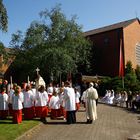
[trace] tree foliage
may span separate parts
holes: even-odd
[[[7,53],[4,45],[1,41],[0,43],[0,56],[1,56],[3,60],[1,64],[0,64],[1,67],[2,65],[2,64],[6,64],[8,60],[9,57],[8,52]]]
[[[138,80],[139,80],[140,83],[140,66],[138,65],[137,64],[135,72]]]
[[[126,76],[122,77],[106,78],[103,80],[100,86],[101,86],[101,90],[105,93],[105,90],[108,89],[114,89],[116,91],[121,91],[123,90],[130,91],[128,90],[133,91],[140,91],[140,80],[139,82],[140,76],[140,68],[138,65],[135,70],[133,69],[131,61],[128,61],[125,68],[125,75]]]
[[[0,0],[0,30],[5,31],[7,31],[8,27],[8,20],[7,11],[4,5],[3,6],[3,2],[4,1]]]
[[[50,11],[46,10],[40,12],[41,21],[33,21],[30,26],[27,30],[24,37],[19,33],[13,35],[13,39],[11,42],[12,46],[17,48],[21,51],[18,51],[17,60],[16,62],[21,65],[30,74],[38,67],[42,70],[41,73],[45,77],[46,77],[52,74],[57,79],[61,73],[65,74],[69,72],[75,73],[79,71],[79,66],[83,68],[85,72],[89,71],[89,66],[90,52],[91,48],[90,47],[90,43],[84,38],[81,26],[79,26],[76,22],[76,18],[74,15],[69,21],[61,11],[60,5],[58,5]],[[20,67],[19,65],[17,66]]]

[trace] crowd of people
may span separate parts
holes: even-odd
[[[103,102],[109,104],[116,105],[120,105],[118,106],[129,108],[133,110],[139,110],[140,108],[140,92],[138,92],[132,93],[132,91],[128,91],[127,93],[126,91],[116,92],[115,94],[114,90],[106,90],[105,96],[101,99],[102,101]]]
[[[80,101],[81,97],[84,100],[85,104],[86,115],[87,123],[91,123],[95,120],[97,119],[96,102],[98,98],[98,94],[96,88],[95,90],[94,85],[92,82],[89,84],[89,88],[88,88],[83,92],[86,93],[81,96],[80,90],[78,86],[73,87],[71,82],[67,81],[62,83],[60,87],[58,83],[54,86],[51,82],[47,87],[42,79],[43,78],[39,76],[35,84],[34,82],[30,83],[25,83],[20,87],[19,85],[15,84],[8,84],[8,80],[3,80],[0,84],[0,119],[7,119],[8,116],[12,116],[12,121],[17,124],[21,123],[23,119],[28,120],[36,118],[40,118],[40,119],[43,123],[47,123],[47,117],[51,116],[49,117],[52,119],[56,119],[60,117],[61,117],[65,120],[67,124],[71,124],[76,123],[76,113],[80,108]]]

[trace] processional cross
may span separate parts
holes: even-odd
[[[37,75],[39,75],[40,68],[39,70],[38,66],[36,69]]]

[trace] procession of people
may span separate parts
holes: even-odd
[[[3,80],[0,84],[1,85],[0,90],[0,119],[6,119],[10,116],[12,116],[12,122],[18,124],[22,123],[22,120],[30,120],[36,118],[40,118],[41,121],[45,124],[47,124],[47,117],[50,117],[50,119],[57,119],[60,117],[64,120],[65,120],[67,124],[72,124],[76,123],[76,115],[77,111],[79,111],[81,103],[81,96],[82,94],[80,92],[79,87],[75,86],[72,85],[71,81],[62,82],[60,87],[58,83],[54,85],[51,81],[48,86],[47,84],[46,86],[45,82],[42,77],[38,74],[38,76],[35,81],[36,82],[24,83],[22,87],[16,84],[10,84],[7,80]],[[85,103],[85,107],[86,123],[88,124],[93,122],[97,119],[97,115],[96,100],[98,99],[98,95],[97,91],[94,87],[94,83],[90,82],[89,84],[89,88],[88,88],[84,91],[85,95],[84,99]],[[10,90],[9,88],[8,90],[9,86],[10,85]]]

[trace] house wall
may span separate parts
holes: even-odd
[[[127,62],[130,61],[132,62],[132,67],[135,68],[136,68],[137,63],[138,64],[136,60],[136,43],[140,42],[140,25],[138,21],[136,21],[134,22],[128,26],[123,29],[124,37],[124,52],[125,64],[125,66]]]
[[[116,29],[118,30],[114,30],[97,34],[92,35],[88,37],[93,43],[93,47],[94,63],[95,63],[93,68],[94,72],[93,73],[95,74],[107,76],[115,76],[119,74],[119,55],[120,39],[122,36],[122,29]]]

